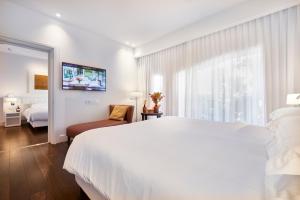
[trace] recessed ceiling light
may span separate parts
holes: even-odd
[[[126,45],[130,45],[130,42],[126,41],[125,43]]]
[[[56,13],[55,15],[58,19],[59,17],[60,19],[61,15],[60,13]]]
[[[135,44],[131,44],[132,47],[136,47],[136,45]]]

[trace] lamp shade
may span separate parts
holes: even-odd
[[[298,94],[288,94],[287,97],[287,105],[300,105],[300,93],[296,93]]]
[[[138,91],[134,91],[130,93],[130,98],[139,98],[143,96],[143,93]]]
[[[10,95],[6,95],[8,96],[4,98],[4,101],[7,102],[12,103],[16,103],[18,99],[13,95],[12,94],[8,94]]]

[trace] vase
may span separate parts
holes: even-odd
[[[143,109],[143,113],[147,113],[147,108],[144,104]]]
[[[159,108],[160,106],[156,104],[155,103],[154,109],[153,107],[154,113],[159,113]]]

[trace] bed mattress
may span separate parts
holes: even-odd
[[[28,122],[39,121],[48,121],[48,107],[46,106],[42,107],[32,107],[27,109],[23,112],[23,116],[27,119]]]
[[[125,125],[91,130],[78,135],[74,140],[70,147],[65,160],[64,168],[103,195],[108,199],[115,200],[217,200],[265,200],[265,167],[267,156],[264,145],[272,138],[265,129],[251,126],[250,129],[241,123],[231,124],[218,123],[196,120],[192,120],[174,117],[166,117],[158,120],[151,120]]]

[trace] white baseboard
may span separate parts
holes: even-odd
[[[57,138],[56,139],[55,144],[60,143],[66,142],[68,139],[66,135],[61,135]]]

